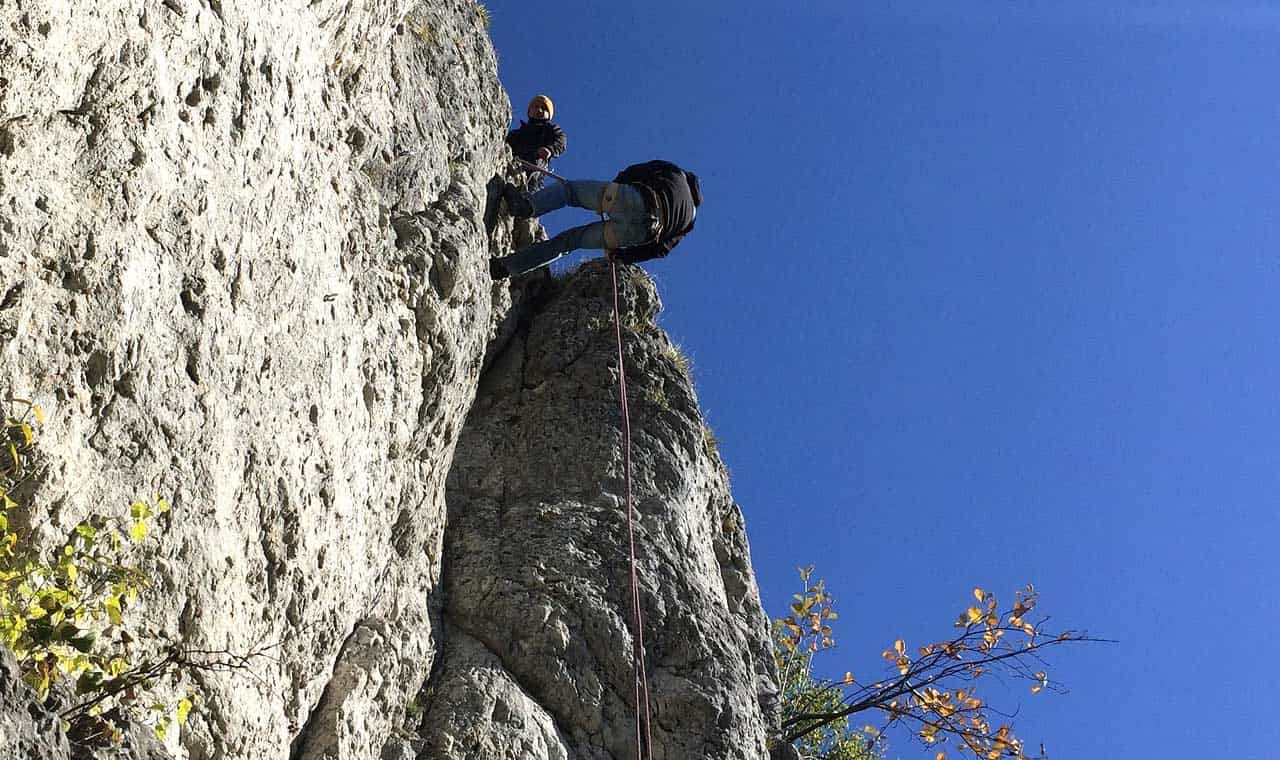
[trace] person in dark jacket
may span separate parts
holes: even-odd
[[[514,155],[543,169],[549,169],[551,159],[562,155],[566,148],[566,138],[562,129],[551,121],[554,114],[554,104],[546,95],[537,95],[530,102],[527,109],[528,121],[522,121],[519,127],[509,132],[506,141],[510,146]],[[527,186],[532,190],[542,187],[542,173],[530,173]]]
[[[529,197],[508,184],[501,193],[514,217],[537,216],[570,205],[608,215],[607,220],[569,229],[548,240],[535,243],[509,256],[490,260],[491,275],[496,279],[524,273],[549,264],[570,251],[580,249],[606,249],[617,260],[633,263],[666,256],[694,226],[697,208],[702,200],[697,176],[670,162],[657,160],[628,166],[610,182],[592,181],[554,181]]]

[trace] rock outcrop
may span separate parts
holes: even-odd
[[[155,582],[140,612],[148,628],[193,648],[263,653],[246,673],[193,673],[173,690],[194,689],[203,699],[183,730],[168,734],[167,751],[191,760],[455,757],[628,758],[631,670],[617,452],[618,430],[601,270],[591,266],[564,284],[515,286],[491,286],[485,259],[531,231],[504,226],[488,241],[482,223],[486,182],[503,167],[509,108],[479,6],[471,0],[292,0],[259,4],[220,0],[0,0],[0,394],[35,399],[48,413],[40,448],[48,464],[28,518],[33,541],[51,543],[87,514],[124,510],[132,499],[166,496],[174,508],[145,563]],[[771,708],[767,643],[741,523],[718,459],[707,448],[690,381],[653,319],[658,299],[649,281],[633,272],[626,280],[642,558],[658,758],[760,757]],[[66,740],[46,721],[28,731],[59,757]],[[20,711],[18,689],[0,710]]]
[[[594,261],[534,298],[519,330],[485,372],[450,474],[444,572],[444,653],[428,694],[425,733],[431,758],[625,758],[635,754],[628,547],[611,286],[608,265]],[[640,580],[654,721],[654,759],[763,757],[772,692],[765,622],[752,576],[740,511],[729,496],[726,473],[698,410],[686,361],[656,324],[659,301],[652,281],[638,269],[624,267],[621,292],[635,458],[634,488]]]

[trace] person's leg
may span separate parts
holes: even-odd
[[[654,220],[645,207],[643,197],[635,189],[623,185],[611,208],[612,219],[565,230],[550,240],[535,243],[511,255],[492,260],[491,273],[496,277],[521,274],[549,264],[571,251],[581,249],[612,249],[643,244],[653,238]],[[563,183],[555,182],[561,189],[559,194],[553,194],[554,185],[549,185],[535,195],[535,204],[561,202],[557,209],[568,203],[597,211],[601,195],[609,183],[590,181],[572,181],[569,188],[565,188]]]
[[[603,249],[605,245],[606,229],[612,222],[596,222],[591,224],[565,230],[549,240],[537,242],[511,255],[494,260],[511,275],[519,275],[549,264],[571,251],[581,249]]]
[[[539,190],[529,196],[533,216],[539,216],[569,205],[598,212],[602,192],[609,183],[590,180],[571,180],[566,183],[552,178]]]
[[[567,189],[564,184],[558,181],[553,181],[543,185],[540,189],[527,196],[531,206],[531,216],[537,217],[545,213],[559,209],[567,205],[568,197]]]

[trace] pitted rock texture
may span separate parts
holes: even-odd
[[[139,622],[191,647],[261,654],[244,673],[192,673],[173,693],[191,689],[203,698],[182,732],[170,732],[169,751],[192,760],[371,758],[406,751],[404,712],[432,666],[437,646],[427,604],[440,572],[445,479],[495,320],[482,215],[486,182],[504,162],[509,106],[478,6],[471,0],[443,0],[421,5],[403,0],[0,0],[0,395],[34,399],[48,414],[40,444],[50,466],[29,519],[39,541],[51,542],[89,513],[123,514],[133,499],[166,496],[174,507],[145,563],[155,580]]]
[[[23,520],[33,542],[50,546],[87,514],[122,515],[132,500],[165,497],[173,506],[140,558],[154,582],[131,617],[150,640],[251,656],[241,671],[188,671],[161,684],[160,700],[197,693],[200,705],[162,748],[135,732],[122,747],[101,751],[71,746],[8,671],[0,676],[0,750],[32,757],[152,759],[161,751],[186,760],[381,760],[549,757],[599,760],[631,756],[635,719],[614,349],[606,267],[591,263],[564,283],[540,273],[494,287],[484,261],[543,234],[537,224],[502,222],[490,237],[482,229],[487,182],[505,169],[509,111],[479,5],[471,0],[272,0],[0,0],[0,398],[31,398],[46,411],[39,450],[47,465]],[[638,538],[657,758],[760,758],[774,715],[771,658],[740,516],[698,412],[687,368],[654,321],[660,303],[649,279],[624,267],[623,296],[635,439]]]
[[[635,756],[633,676],[629,574],[615,340],[609,266],[597,260],[531,298],[518,328],[484,374],[449,477],[443,604],[444,653],[426,691],[421,760],[536,758],[618,760]],[[742,516],[730,496],[724,469],[699,413],[687,364],[655,322],[660,305],[652,281],[637,268],[620,267],[624,337],[634,443],[636,538],[654,723],[654,758],[767,758],[766,733],[774,718],[775,700],[767,628],[750,566]]]

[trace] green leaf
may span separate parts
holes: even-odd
[[[82,695],[94,692],[101,688],[103,680],[103,676],[101,672],[89,670],[81,674],[77,680],[76,685],[76,693]]]
[[[106,601],[104,607],[112,624],[117,625],[122,625],[122,612],[119,597],[115,595],[110,595]]]
[[[191,700],[183,698],[179,701],[177,707],[177,719],[180,725],[185,724],[187,718],[193,707]]]
[[[96,638],[92,632],[82,631],[80,636],[73,638],[70,642],[73,647],[84,654],[91,654]]]

